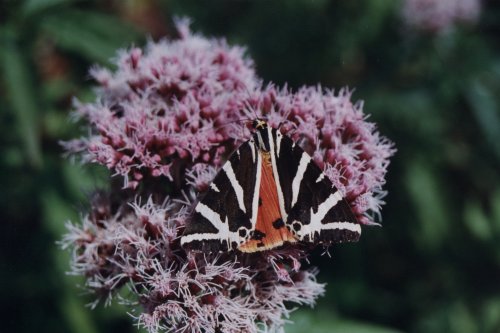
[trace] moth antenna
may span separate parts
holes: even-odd
[[[288,120],[289,117],[292,111],[292,109],[288,109],[290,110],[286,111],[283,118],[285,119],[283,120]]]
[[[262,120],[264,118],[263,116],[259,116],[257,110],[259,109],[259,105],[257,105],[257,109],[253,107],[250,103],[252,99],[252,93],[246,86],[245,88],[248,98],[243,102],[244,104],[244,108],[243,112],[249,117],[249,119],[255,120],[258,119]],[[249,110],[252,114],[248,113]]]
[[[290,109],[284,113],[283,116],[282,120],[278,125],[278,130],[280,130],[282,125],[286,122],[290,120],[288,119],[292,111],[292,109]],[[291,122],[291,124],[295,127],[296,127],[295,123]]]
[[[245,118],[240,118],[238,119],[234,119],[236,120],[229,121],[223,124],[218,125],[217,128],[218,129],[220,129],[229,126],[234,125],[234,123],[242,123],[247,122],[250,120]]]
[[[276,129],[280,130],[282,125],[286,122],[284,120],[282,121],[278,124],[278,128]]]
[[[237,142],[242,142],[246,140],[248,135],[247,136],[249,130],[247,126],[248,123],[251,122],[250,118],[242,117],[242,118],[231,120],[223,124],[217,125],[216,129],[219,130],[227,127],[231,128],[224,134]],[[236,124],[246,124],[242,126],[237,126]]]
[[[258,115],[254,107],[247,101],[245,101],[244,104],[243,112],[248,118],[249,123],[250,122],[252,118],[254,120],[257,119],[261,119]]]

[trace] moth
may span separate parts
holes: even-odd
[[[348,204],[339,191],[315,163],[310,156],[290,138],[260,119],[255,119],[252,125],[254,132],[251,138],[243,144],[229,157],[210,185],[208,190],[196,205],[191,219],[187,225],[181,239],[181,245],[187,249],[207,252],[237,250],[244,252],[254,252],[272,249],[287,243],[304,242],[318,244],[328,244],[357,241],[361,234],[361,228]]]

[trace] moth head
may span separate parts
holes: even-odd
[[[256,119],[252,122],[252,126],[255,130],[254,137],[254,141],[257,145],[259,149],[266,152],[270,151],[270,146],[269,139],[270,141],[268,130],[269,126],[268,126],[267,122],[261,119]]]
[[[256,118],[252,123],[252,127],[257,130],[264,129],[268,127],[267,122],[261,119]]]

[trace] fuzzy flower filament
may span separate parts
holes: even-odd
[[[97,163],[111,170],[112,174],[123,179],[119,187],[114,181],[109,192],[96,192],[92,198],[90,210],[79,223],[69,223],[62,245],[72,251],[71,273],[86,277],[86,289],[96,296],[94,306],[100,301],[111,302],[125,286],[131,291],[126,298],[120,297],[119,301],[128,304],[138,324],[151,332],[272,332],[281,330],[291,311],[290,303],[312,305],[324,291],[324,285],[316,280],[317,270],[302,268],[300,262],[308,255],[302,248],[293,246],[255,254],[229,253],[188,253],[180,245],[180,237],[191,216],[197,195],[206,190],[230,152],[251,135],[243,119],[261,118],[290,137],[308,152],[346,198],[361,223],[373,224],[382,204],[384,180],[389,158],[394,152],[392,144],[378,134],[374,124],[367,122],[360,103],[352,104],[350,91],[342,90],[337,93],[317,87],[304,87],[295,92],[269,85],[264,88],[255,74],[252,61],[244,56],[244,48],[228,46],[223,40],[208,39],[192,33],[184,20],[177,25],[182,38],[172,41],[150,42],[145,49],[135,48],[118,53],[115,72],[102,68],[92,68],[91,73],[98,83],[97,98],[93,103],[75,103],[75,115],[89,124],[90,132],[88,136],[65,143],[66,149],[88,163]]]

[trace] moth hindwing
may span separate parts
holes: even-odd
[[[253,252],[272,249],[287,243],[304,242],[329,244],[353,241],[357,241],[361,233],[361,228],[345,199],[307,153],[288,137],[261,120],[255,120],[254,125],[255,131],[251,139],[241,145],[229,158],[210,185],[208,190],[195,207],[192,217],[186,227],[180,243],[187,249],[210,252],[236,249],[243,252]]]

